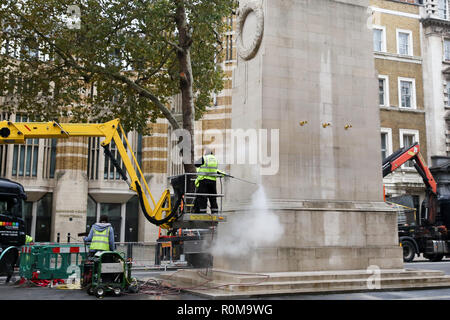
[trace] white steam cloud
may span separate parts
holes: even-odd
[[[226,256],[237,257],[245,255],[255,248],[268,246],[275,243],[282,235],[284,230],[278,216],[273,212],[268,209],[267,199],[262,185],[252,196],[251,210],[231,215],[227,217],[227,222],[222,224],[219,232],[211,249],[212,254],[216,256]]]

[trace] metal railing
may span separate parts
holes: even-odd
[[[173,176],[169,176],[167,180],[171,181],[172,187],[175,189],[176,187],[172,181],[175,179],[179,179],[184,177],[184,188],[182,192],[181,192],[184,196],[187,205],[192,205],[196,197],[200,196],[207,197],[215,197],[219,199],[218,204],[218,211],[222,213],[223,203],[223,199],[224,195],[223,190],[223,183],[222,178],[225,176],[221,174],[209,173],[184,173],[184,174]],[[202,193],[198,193],[193,186],[196,179],[198,175],[206,176],[210,176],[218,178],[220,187],[219,189],[220,193],[214,194]],[[177,193],[175,190],[175,194]]]

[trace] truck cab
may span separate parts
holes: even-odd
[[[22,185],[7,179],[0,178],[0,252],[10,246],[20,246],[25,244],[25,224],[22,218],[22,200],[26,200],[26,194]]]
[[[0,178],[0,275],[6,275],[8,283],[13,273],[14,267],[18,261],[20,246],[24,245],[26,238],[25,223],[22,217],[22,206],[23,200],[26,200],[26,194],[22,185],[7,179]]]

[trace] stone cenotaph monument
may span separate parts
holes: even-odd
[[[269,132],[278,131],[278,138],[271,142],[272,135],[268,134],[268,149],[278,151],[278,156],[271,155],[272,161],[277,161],[277,171],[262,167],[255,171],[254,165],[231,165],[231,175],[258,182],[264,189],[268,209],[278,216],[284,230],[282,236],[269,247],[258,247],[241,257],[215,256],[215,268],[254,272],[279,272],[365,269],[373,265],[383,268],[403,268],[402,251],[398,244],[396,215],[383,201],[383,188],[381,167],[379,109],[377,103],[377,88],[373,54],[372,35],[368,21],[368,1],[354,0],[298,0],[262,1],[240,1],[237,37],[238,61],[234,76],[232,114],[232,129],[265,129]],[[225,197],[230,218],[244,208],[251,210],[250,201],[256,189],[240,183],[241,188],[232,187]]]

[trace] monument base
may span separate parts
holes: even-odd
[[[226,213],[228,221],[220,224],[217,233],[215,247],[220,250],[212,250],[214,257],[214,268],[244,272],[297,272],[343,270],[364,270],[374,266],[380,269],[403,269],[403,254],[398,240],[397,213],[383,202],[364,203],[340,201],[272,201],[266,210],[253,212],[231,209]],[[279,233],[278,237],[269,243],[263,241],[271,236],[272,230]],[[251,232],[262,233],[256,242],[246,235]],[[250,243],[246,247],[241,244],[246,241]],[[244,247],[245,251],[240,252],[240,247]],[[257,231],[259,225],[264,227]]]
[[[377,274],[376,270],[359,270],[312,272],[257,273],[241,273],[215,269],[211,270],[195,270],[180,270],[162,277],[166,282],[183,290],[206,298],[217,299],[245,298],[249,297],[278,295],[297,294],[343,292],[355,292],[378,291],[450,287],[450,276],[446,276],[443,271],[398,269],[380,270]]]

